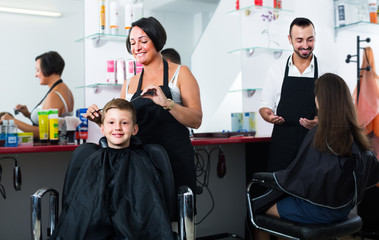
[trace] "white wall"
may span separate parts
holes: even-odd
[[[13,113],[13,109],[16,104],[26,104],[29,110],[33,109],[47,92],[48,88],[39,84],[39,79],[35,77],[35,57],[45,52],[52,50],[59,52],[65,60],[66,64],[62,77],[63,81],[69,86],[73,93],[75,98],[75,108],[84,107],[84,97],[82,89],[74,89],[78,86],[83,85],[84,81],[83,62],[83,44],[74,42],[83,36],[83,2],[76,0],[69,0],[65,1],[55,0],[33,0],[35,1],[23,0],[11,1],[9,0],[0,0],[0,5],[3,6],[56,11],[63,13],[63,16],[59,18],[53,18],[12,14],[0,13],[0,28],[2,32],[0,40],[1,50],[1,56],[0,60],[1,72],[2,93],[0,95],[0,111],[8,111]],[[17,114],[16,117],[29,123],[31,121]]]
[[[262,38],[255,29],[263,27],[258,23],[247,28],[241,29],[242,33],[238,30],[239,25],[234,18],[238,18],[238,15],[224,13],[235,9],[235,1],[222,0],[192,56],[192,69],[200,85],[203,110],[204,114],[203,123],[198,132],[219,131],[231,128],[230,119],[230,113],[241,111],[258,111],[259,105],[260,92],[249,98],[243,95],[232,101],[232,94],[227,92],[229,88],[236,80],[236,76],[241,69],[240,59],[246,58],[243,51],[240,55],[227,54],[227,51],[237,49],[241,46],[258,41]],[[292,1],[283,1],[282,8],[295,11],[289,17],[284,19],[280,15],[279,20],[281,28],[275,38],[285,48],[292,49],[287,40],[289,24],[294,17],[307,17],[314,23],[316,31],[316,41],[315,54],[327,64],[331,65],[339,75],[343,77],[353,92],[356,84],[356,63],[345,64],[346,54],[356,55],[356,36],[359,35],[363,38],[370,37],[372,41],[368,44],[362,43],[361,46],[371,46],[376,53],[379,48],[379,25],[366,29],[360,27],[360,32],[352,31],[341,31],[335,37],[334,24],[334,12],[333,1],[325,0],[314,1],[308,0],[294,0]],[[255,81],[257,76],[265,76],[265,72],[274,60],[263,56],[255,56],[242,64],[242,69],[251,73],[251,80],[242,77],[242,86],[250,86]],[[272,127],[259,117],[257,134],[263,136],[270,136]],[[236,39],[247,32],[253,33],[250,40],[239,43]],[[240,7],[247,6],[253,3],[249,0],[240,0]],[[273,1],[264,0],[263,5],[269,6]],[[377,53],[374,58],[379,58]]]

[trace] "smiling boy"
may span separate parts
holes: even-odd
[[[110,101],[104,106],[101,121],[101,128],[102,134],[107,138],[108,147],[118,149],[129,147],[130,143],[131,136],[137,135],[138,130],[138,126],[136,123],[136,111],[131,103],[123,99],[118,98]]]

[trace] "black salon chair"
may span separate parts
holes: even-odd
[[[173,176],[169,159],[165,150],[159,145],[152,144],[143,146],[147,153],[151,156],[152,162],[156,167],[160,174],[161,180],[161,185],[164,192],[165,201],[171,221],[178,221],[178,233],[177,235],[179,240],[195,240],[194,213],[194,198],[191,189],[185,186],[181,186],[176,193],[175,189]],[[43,235],[42,230],[42,221],[41,217],[42,213],[42,199],[45,195],[49,195],[49,214],[47,233],[48,238],[53,232],[58,219],[59,205],[59,194],[55,189],[49,188],[41,188],[34,193],[31,197],[31,225],[32,239],[37,240],[41,240]],[[79,146],[74,152],[67,169],[64,184],[62,198],[62,204],[64,204],[65,197],[83,163],[89,155],[102,147],[107,147],[106,138],[101,138],[99,144],[87,143]]]
[[[310,224],[295,222],[271,216],[264,213],[258,214],[254,214],[252,202],[254,192],[253,185],[261,185],[281,191],[275,181],[272,173],[266,173],[255,173],[247,188],[247,198],[249,221],[254,227],[258,229],[279,237],[289,239],[316,240],[329,239],[333,239],[358,232],[362,226],[362,219],[357,215],[351,213],[347,219],[343,221],[331,224]]]

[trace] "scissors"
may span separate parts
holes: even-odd
[[[148,90],[145,94],[141,95],[139,95],[139,96],[135,98],[130,101],[131,102],[135,101],[137,99],[147,95],[154,96],[155,94],[155,89],[152,89]]]

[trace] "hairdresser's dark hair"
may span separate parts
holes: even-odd
[[[65,66],[65,62],[63,59],[57,52],[53,51],[49,51],[49,52],[44,53],[36,57],[35,60],[36,62],[39,58],[40,60],[40,65],[43,75],[47,77],[53,75],[51,74],[56,74],[61,76],[64,68]]]
[[[179,64],[181,64],[181,59],[179,54],[175,49],[171,48],[167,48],[163,50],[162,49],[161,53],[164,59],[169,60],[174,63]]]
[[[103,125],[104,121],[104,120],[108,110],[116,108],[114,109],[116,109],[129,111],[132,115],[132,120],[134,125],[135,124],[137,123],[137,116],[135,107],[128,101],[124,99],[118,98],[117,98],[110,101],[104,106],[102,115],[101,116],[101,122]]]
[[[327,73],[319,77],[315,82],[314,92],[317,99],[318,107],[318,126],[314,138],[315,148],[322,152],[327,151],[336,153],[341,156],[350,156],[352,143],[355,141],[357,145],[366,150],[370,149],[369,141],[365,134],[363,129],[359,125],[355,108],[348,86],[342,78],[337,75],[331,73]]]
[[[130,38],[130,34],[133,28],[136,26],[142,29],[152,41],[157,51],[160,52],[163,48],[166,42],[167,38],[166,32],[164,28],[161,24],[156,18],[152,17],[147,17],[149,18],[142,18],[132,23],[126,43],[126,47],[128,52],[132,55],[131,49]]]
[[[302,27],[307,27],[311,25],[315,29],[314,25],[313,24],[309,19],[301,17],[297,18],[295,18],[292,22],[289,29],[289,34],[291,37],[291,32],[294,25]]]

